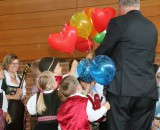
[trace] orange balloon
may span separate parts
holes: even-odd
[[[91,16],[92,16],[92,13],[95,8],[91,7],[87,7],[89,8],[85,8],[83,12],[83,13],[87,14],[88,18],[89,17],[91,24],[91,31],[90,36],[93,37],[98,33],[95,28],[93,24]]]
[[[89,8],[85,8],[83,12],[84,13],[85,13],[89,16],[91,16],[92,12],[95,8],[91,7],[87,7]]]

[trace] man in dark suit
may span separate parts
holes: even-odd
[[[95,51],[95,55],[106,55],[110,57],[114,60],[116,67],[116,74],[114,80],[110,83],[110,87],[107,93],[107,99],[111,105],[111,109],[108,113],[107,120],[107,124],[108,130],[151,130],[151,123],[154,116],[156,100],[158,99],[158,91],[157,89],[155,75],[153,61],[154,63],[155,51],[158,37],[158,33],[155,27],[152,22],[147,19],[141,14],[140,9],[140,5],[139,0],[119,0],[119,7],[121,16],[111,19],[107,30],[107,34],[104,40],[100,45]]]

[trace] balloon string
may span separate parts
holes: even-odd
[[[89,52],[92,52],[91,47],[89,43],[89,40],[88,40]]]

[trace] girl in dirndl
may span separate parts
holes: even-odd
[[[38,76],[37,83],[38,88],[40,92],[38,92],[32,96],[29,100],[27,104],[27,108],[29,112],[32,115],[36,115],[37,113],[38,121],[38,122],[34,129],[35,130],[58,130],[58,123],[56,117],[58,110],[58,109],[60,105],[60,101],[58,97],[58,90],[56,90],[57,86],[57,84],[55,80],[55,77],[53,73],[49,71],[44,71]]]
[[[5,92],[1,89],[1,85],[0,87],[0,130],[4,130],[5,126],[5,118],[6,120],[6,121],[9,125],[11,122],[11,118],[7,111],[8,107],[8,103],[7,99],[5,95]],[[4,78],[3,70],[1,66],[0,67],[0,85],[2,83],[2,79]]]

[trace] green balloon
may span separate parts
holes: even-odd
[[[93,37],[93,41],[100,44],[104,39],[105,36],[107,31],[106,30],[102,32],[98,34],[97,34]]]

